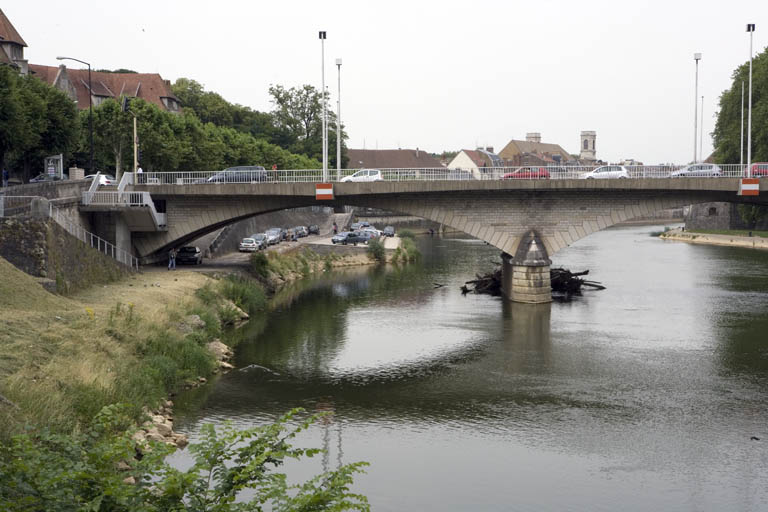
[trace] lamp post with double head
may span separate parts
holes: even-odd
[[[750,35],[749,64],[749,82],[748,105],[747,137],[747,177],[751,177],[751,128],[752,106],[752,59],[753,49],[752,45],[753,39],[753,35],[755,28],[755,24],[747,24],[747,31]]]
[[[87,62],[71,57],[57,56],[56,60],[72,60],[88,66],[89,110],[89,135],[90,155],[89,172],[94,174],[94,154],[93,131],[92,106],[92,94],[91,71],[91,65]]]
[[[321,65],[322,85],[321,89],[322,99],[322,161],[323,169],[322,176],[323,182],[328,182],[327,139],[327,124],[326,101],[325,73],[324,64],[324,44],[326,37],[326,31],[319,31],[319,38],[321,41]]]

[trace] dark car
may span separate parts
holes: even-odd
[[[208,183],[251,183],[268,181],[269,177],[267,172],[263,166],[237,166],[228,168],[215,174],[206,180]]]
[[[44,182],[59,181],[63,179],[67,179],[65,174],[63,178],[56,175],[49,175],[45,173],[42,173],[30,179],[28,183],[39,183]]]
[[[395,234],[395,230],[393,226],[386,226],[381,234],[386,237],[393,237]]]
[[[345,245],[350,244],[357,245],[357,243],[367,243],[368,238],[359,232],[349,232],[345,231],[336,235],[332,239],[332,243]]]
[[[308,228],[308,233],[311,234],[319,234],[320,230],[318,225],[310,225]]]
[[[187,264],[195,264],[197,265],[202,264],[203,256],[201,251],[198,247],[194,246],[183,246],[178,252],[176,258],[176,262],[180,264],[186,263]]]

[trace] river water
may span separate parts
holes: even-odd
[[[555,256],[553,266],[590,270],[590,277],[608,286],[567,303],[536,306],[510,304],[490,296],[460,295],[459,286],[500,259],[497,250],[473,239],[421,238],[422,262],[402,268],[361,269],[295,285],[280,293],[273,313],[241,330],[234,371],[177,400],[176,429],[194,436],[203,423],[230,421],[242,427],[266,423],[297,405],[310,411],[333,410],[333,421],[314,426],[297,444],[328,449],[326,455],[286,467],[291,479],[304,479],[340,463],[369,461],[368,474],[357,476],[354,490],[367,495],[375,511],[562,510],[768,511],[768,252],[670,242],[648,236],[658,225],[611,228],[583,239]],[[172,461],[182,468],[189,464],[188,453],[179,453]]]

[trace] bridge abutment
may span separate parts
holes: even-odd
[[[502,291],[505,297],[512,302],[533,304],[542,303],[548,303],[552,301],[551,292],[550,267],[551,263],[549,259],[545,248],[535,231],[530,231],[520,243],[514,257],[506,253],[502,254]]]

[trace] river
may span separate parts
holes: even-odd
[[[357,476],[354,490],[368,496],[374,511],[560,511],[565,510],[768,511],[768,252],[665,241],[649,236],[658,226],[615,227],[594,234],[555,255],[553,264],[575,270],[590,269],[590,278],[608,286],[605,291],[590,291],[570,302],[536,306],[513,304],[489,296],[461,295],[458,286],[499,261],[499,251],[476,240],[449,237],[419,238],[423,261],[401,268],[370,268],[299,283],[282,291],[269,317],[242,328],[235,363],[238,369],[177,400],[176,428],[194,438],[202,423],[229,421],[242,427],[269,422],[293,407],[334,411],[333,421],[314,426],[297,444],[327,448],[328,454],[286,467],[291,479],[303,479],[342,462],[369,461],[368,474]],[[188,453],[182,451],[171,459],[180,468],[189,465]]]

